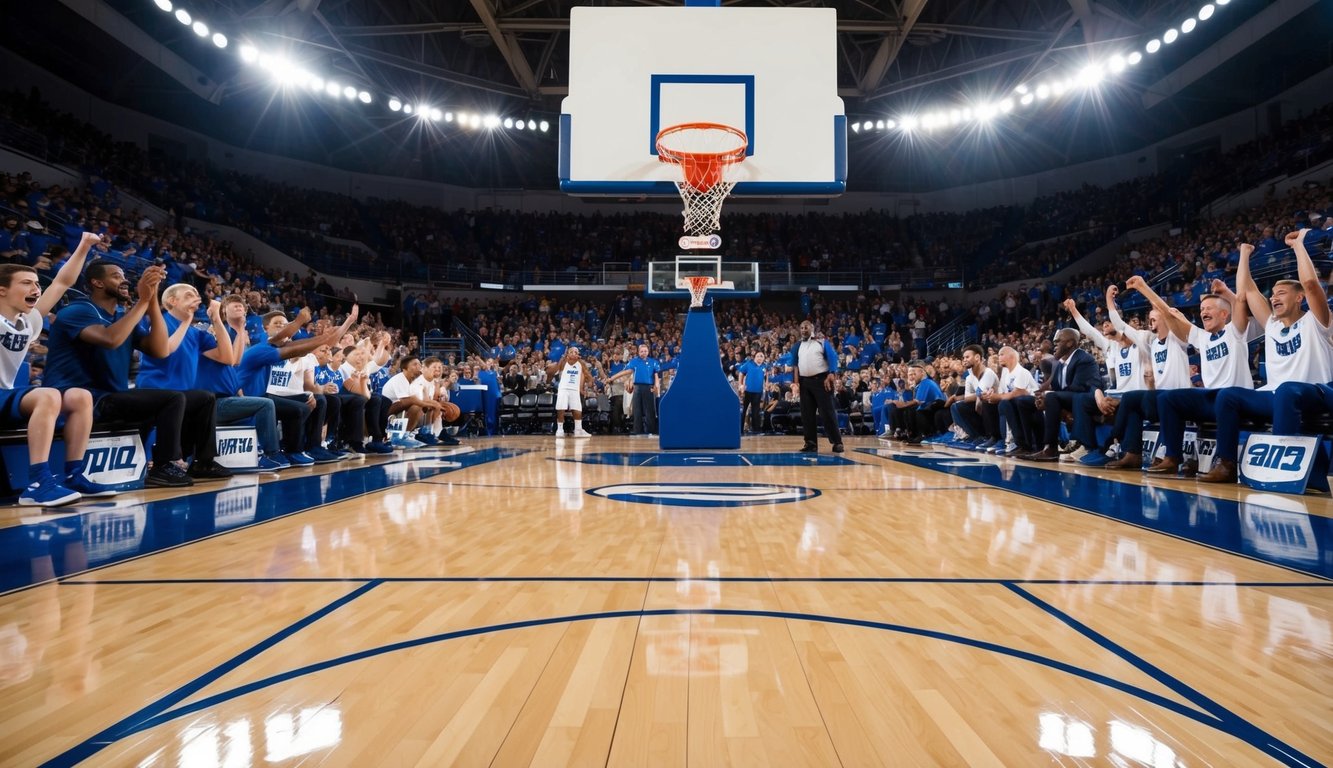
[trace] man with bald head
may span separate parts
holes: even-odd
[[[1073,412],[1078,426],[1084,418],[1091,418],[1091,414],[1081,414],[1075,410],[1076,395],[1091,393],[1104,386],[1096,361],[1090,354],[1078,347],[1080,334],[1072,328],[1058,330],[1054,338],[1054,362],[1051,376],[1044,381],[1034,400],[1035,411],[1043,412],[1043,447],[1035,451],[1018,455],[1021,459],[1045,462],[1059,461],[1059,429],[1065,411]],[[1078,398],[1080,404],[1091,402],[1090,398]]]

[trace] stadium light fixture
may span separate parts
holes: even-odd
[[[1051,89],[1048,85],[1043,83],[1037,87],[1035,93],[1037,98],[1043,100],[1049,97]]]
[[[392,112],[400,112],[403,106],[400,100],[396,98],[390,98],[388,102],[388,106]]]
[[[908,132],[912,131],[919,126],[919,119],[915,116],[911,115],[903,116],[900,122],[900,126],[903,131]]]
[[[429,112],[429,117],[432,122],[439,122],[443,117],[443,112],[438,108],[431,108]]]
[[[444,115],[445,122],[451,123],[454,122],[455,117],[453,112],[447,110]]]
[[[183,25],[188,26],[192,24],[192,18],[188,11],[182,8],[175,11],[175,18]]]
[[[1093,64],[1085,67],[1080,71],[1078,78],[1079,84],[1086,88],[1094,88],[1098,86],[1104,77],[1104,71],[1100,65]]]
[[[512,128],[513,124],[513,119],[509,117],[505,117],[503,122],[503,126],[507,129]]]
[[[244,62],[251,64],[258,60],[258,52],[252,45],[244,44],[240,47],[239,52],[241,57]]]
[[[850,125],[855,133],[860,133],[860,122],[854,122]]]
[[[172,12],[173,6],[170,0],[154,0],[157,7],[164,12]]]
[[[1197,22],[1196,18],[1190,17],[1183,21],[1180,28],[1181,34],[1188,34],[1196,28]]]
[[[1051,84],[1051,89],[1052,95],[1058,97],[1064,94],[1068,89],[1068,84],[1062,80],[1057,80]]]
[[[1145,47],[1146,52],[1150,54],[1154,54],[1159,51],[1162,45],[1161,40],[1154,38],[1147,43]]]
[[[541,132],[545,133],[548,132],[550,125],[548,121],[542,120],[539,125]]]
[[[404,114],[412,114],[414,110],[411,104],[403,104],[402,110]]]
[[[307,82],[308,87],[313,91],[317,93],[323,91],[325,87],[325,83],[323,79],[317,76],[312,75]]]
[[[493,129],[497,127],[502,123],[498,116],[492,114],[486,116],[484,119],[484,124],[487,129]]]
[[[357,95],[357,89],[350,85],[344,87],[342,91],[342,95],[349,100],[355,99]]]
[[[1015,105],[1012,98],[1006,98],[999,103],[999,109],[1001,113],[1011,113]]]
[[[528,130],[538,130],[538,124],[534,119],[529,119],[527,124]],[[541,129],[544,133],[550,125],[546,121],[542,121]]]
[[[1020,101],[1021,105],[1027,106],[1032,104],[1034,100],[1034,96],[1031,92],[1023,95]]]
[[[885,120],[877,120],[875,123],[876,130],[885,130]]]
[[[1020,84],[1015,88],[1015,92],[1021,94],[1026,94],[1030,91],[1026,84]]]
[[[1164,34],[1162,39],[1163,43],[1168,45],[1174,43],[1180,33],[1174,28],[1169,28]]]
[[[372,100],[372,97],[370,93],[366,91],[361,91],[356,95],[359,101],[364,104],[370,104]]]
[[[1135,51],[1128,56],[1127,61],[1128,65],[1134,66],[1138,64],[1142,61],[1143,57],[1142,53]]]
[[[197,20],[193,23],[192,28],[196,35],[202,38],[207,38],[209,35],[209,30],[206,24],[202,21]]]
[[[1231,0],[1214,0],[1215,5],[1219,6],[1219,7],[1228,5]]]
[[[482,116],[478,114],[471,114],[469,117],[468,126],[474,129],[481,127],[482,123]]]
[[[515,122],[515,129],[520,131],[525,129],[526,125],[524,120],[520,119]]]
[[[885,120],[885,128],[888,130],[892,130],[897,127],[896,121],[892,119]]]
[[[1111,57],[1108,61],[1109,70],[1113,73],[1120,73],[1127,67],[1126,60],[1121,55],[1117,54]]]
[[[1216,8],[1212,3],[1202,6],[1197,16],[1200,21],[1207,21],[1214,15]]]
[[[341,86],[335,81],[330,80],[326,82],[325,88],[327,95],[335,97],[341,93]]]
[[[220,49],[225,49],[228,45],[228,38],[223,34],[219,32],[212,35],[212,41],[215,46]]]
[[[429,105],[423,104],[418,104],[416,107],[416,112],[419,118],[424,119],[429,119],[430,109]]]

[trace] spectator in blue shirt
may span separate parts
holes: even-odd
[[[632,403],[632,434],[656,434],[657,427],[656,397],[660,394],[661,376],[661,366],[657,360],[650,357],[648,344],[639,344],[638,355],[626,363],[625,369],[609,378],[607,382],[624,377],[631,377],[634,385]]]
[[[766,356],[762,351],[756,351],[751,359],[740,364],[735,371],[740,375],[742,407],[742,424],[744,424],[746,412],[750,417],[750,432],[757,433],[761,431],[762,409],[762,395],[765,389],[767,373]]]

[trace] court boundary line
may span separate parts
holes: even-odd
[[[1162,535],[1175,540],[1203,547],[1216,552],[1241,558],[1249,561],[1284,570],[1304,576],[1333,582],[1333,577],[1327,577],[1292,566],[1257,558],[1242,552],[1225,549],[1213,544],[1115,517],[1104,513],[1056,501],[999,485],[987,484],[989,488],[1101,518],[1108,521],[1123,524],[1144,531]],[[887,461],[894,461],[918,468],[956,477],[963,476],[943,469],[902,460],[902,456],[911,456],[911,454],[900,454],[891,456],[877,456]],[[985,463],[975,457],[959,456],[958,458],[972,458],[971,466],[989,466],[998,468],[998,465]],[[1209,496],[1210,500],[1237,504],[1241,501]],[[1027,469],[1042,470],[1059,474],[1078,474],[1059,472],[1041,467],[1023,467]],[[1077,475],[1100,482],[1119,482],[1097,477]],[[1187,491],[1165,488],[1161,488],[1164,492],[1186,494]]]
[[[861,487],[853,488],[814,488],[822,492],[907,492],[975,490],[991,490],[994,486],[984,485],[972,485],[968,486],[913,488],[900,488],[892,487],[870,488]],[[443,481],[437,481],[433,478],[417,481],[427,484],[482,488],[527,490],[531,489],[550,490],[566,490],[559,485],[519,485],[503,484],[463,483]],[[589,490],[580,486],[580,490]]]
[[[1115,656],[1121,659],[1183,698],[1217,718],[1219,722],[1230,724],[1230,734],[1254,746],[1263,744],[1261,751],[1290,765],[1317,767],[1320,763],[1179,679],[1045,600],[1015,584],[1005,584],[1006,588]]]
[[[851,583],[874,584],[1013,584],[1043,586],[1135,586],[1277,588],[1333,588],[1333,581],[1303,582],[1247,582],[1155,580],[1041,579],[964,577],[784,577],[741,576],[725,577],[589,576],[463,576],[417,577],[368,576],[363,577],[238,577],[86,580],[73,578],[59,583],[71,586],[205,584],[362,583],[376,581],[387,583],[675,583],[702,582],[735,583]]]
[[[844,617],[791,612],[738,609],[650,609],[588,613],[517,621],[440,633],[361,650],[310,664],[253,681],[182,706],[124,725],[128,718],[46,762],[42,766],[69,765],[58,761],[70,754],[82,754],[81,760],[127,737],[266,688],[333,668],[400,651],[462,638],[577,621],[632,618],[678,615],[739,616],[813,622],[880,630],[947,642],[1040,665],[1131,696],[1236,738],[1263,753],[1291,765],[1304,766],[1319,764],[1314,762],[1296,762],[1292,754],[1302,754],[1243,719],[1223,719],[1214,714],[1114,678],[1036,653],[937,630]],[[350,594],[359,596],[379,584],[373,582]],[[1274,744],[1288,747],[1289,752],[1272,752]],[[104,736],[110,739],[103,743],[92,740]],[[1257,735],[1268,736],[1267,740],[1259,740]]]
[[[77,745],[42,763],[42,767],[74,765],[89,758],[127,736],[140,730],[143,722],[150,722],[156,717],[171,711],[172,707],[286,639],[292,636],[379,586],[379,582],[371,581],[345,594],[313,612],[308,614],[229,658],[225,661],[157,699]]]
[[[263,525],[336,504],[351,501],[395,488],[410,486],[427,481],[419,478],[365,491],[332,501],[322,501],[316,505],[278,514],[269,518],[240,525],[149,552],[138,554],[71,573],[0,592],[0,599],[37,587],[63,583],[70,579],[105,569],[130,563],[237,532],[251,530]],[[489,450],[500,452],[511,450],[520,451],[516,454],[499,456],[472,464],[455,467],[424,467],[436,471],[432,477],[527,454],[527,450],[495,446],[467,451],[457,455],[477,455]],[[133,505],[139,507],[193,498],[200,498],[230,491],[235,488],[222,488],[167,499],[147,500]],[[412,458],[384,462],[347,469],[357,472],[416,461]],[[282,478],[264,484],[273,484],[291,481],[317,479],[323,476],[342,473],[330,472]],[[428,455],[422,458],[446,459],[448,455]],[[89,509],[79,514],[90,514],[101,510]],[[57,522],[61,517],[53,514],[50,521]]]

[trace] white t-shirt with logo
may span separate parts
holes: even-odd
[[[1245,335],[1239,332],[1232,323],[1227,323],[1221,331],[1211,334],[1199,327],[1192,325],[1189,336],[1189,343],[1199,351],[1201,377],[1205,388],[1216,389],[1231,387],[1253,388],[1254,384],[1248,361],[1248,347]]]
[[[1260,391],[1273,391],[1284,382],[1326,383],[1333,378],[1333,341],[1329,336],[1329,329],[1320,325],[1312,313],[1307,312],[1287,328],[1275,316],[1271,316],[1265,328],[1265,362],[1267,382]]]
[[[1032,394],[1039,388],[1031,372],[1021,365],[1017,365],[1011,370],[1005,369],[1000,378],[1000,394],[1006,394],[1022,389]]]
[[[38,310],[34,309],[11,322],[8,318],[0,317],[0,389],[14,390],[18,372],[25,360],[29,349],[37,340],[43,328],[43,316]]]
[[[270,368],[269,379],[266,392],[276,396],[297,396],[305,394],[304,377],[306,371],[312,370],[318,366],[318,362],[313,355],[306,355],[300,357],[282,361]]]

